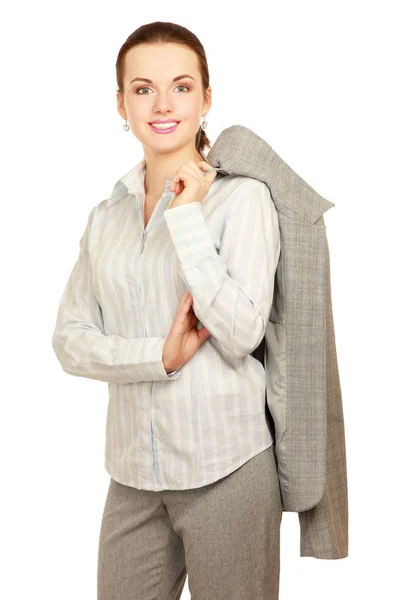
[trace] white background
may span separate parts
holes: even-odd
[[[212,143],[223,129],[234,124],[245,125],[264,138],[283,159],[319,193],[336,205],[325,213],[331,260],[333,307],[346,430],[351,551],[347,559],[331,561],[299,557],[299,529],[297,513],[282,514],[280,600],[410,599],[410,410],[410,162],[410,21],[407,2],[349,1],[280,2],[255,0],[241,8],[238,2],[43,2],[10,3],[1,9],[1,226],[2,308],[1,529],[2,572],[0,594],[4,599],[89,600],[96,598],[97,542],[110,475],[104,470],[104,441],[108,384],[68,375],[62,371],[51,345],[58,303],[79,251],[79,242],[92,207],[109,195],[116,180],[142,158],[142,146],[130,132],[125,134],[116,106],[115,60],[126,37],[140,25],[157,20],[172,21],[193,30],[206,48],[214,103],[207,117],[207,132]],[[190,598],[187,580],[182,599]]]

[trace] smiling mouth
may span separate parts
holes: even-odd
[[[148,123],[153,132],[160,133],[170,133],[174,131],[178,126],[179,122],[174,122],[177,124],[170,126],[167,125],[169,124],[165,124],[165,126],[159,127],[157,127],[151,123]]]

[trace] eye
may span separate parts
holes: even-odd
[[[146,86],[139,88],[136,91],[137,95],[141,90],[144,90],[151,89]],[[178,85],[177,88],[181,88],[182,87],[188,90],[189,90],[189,87],[181,84],[182,85]],[[141,95],[147,95],[145,94],[138,94]]]

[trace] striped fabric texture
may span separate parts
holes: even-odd
[[[146,490],[185,489],[200,487],[226,476],[275,442],[266,411],[264,366],[250,354],[264,337],[273,298],[274,277],[280,253],[280,232],[277,212],[267,184],[247,176],[217,174],[204,201],[168,208],[175,194],[169,191],[171,176],[145,228],[143,220],[145,165],[144,159],[116,182],[110,197],[93,206],[80,242],[80,250],[59,304],[52,345],[63,370],[71,375],[107,382],[109,395],[106,427],[105,470],[119,483]],[[206,326],[211,335],[189,362],[170,374],[166,372],[162,359],[163,346],[176,316],[179,300],[187,287],[193,297],[193,309],[199,321],[196,329]]]

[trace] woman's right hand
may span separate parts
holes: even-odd
[[[172,371],[177,369],[187,363],[202,345],[212,334],[204,327],[199,330],[195,329],[198,320],[193,310],[192,304],[193,300],[192,296],[186,288],[181,298],[178,307],[176,318],[171,328],[163,348],[163,363],[166,371]]]

